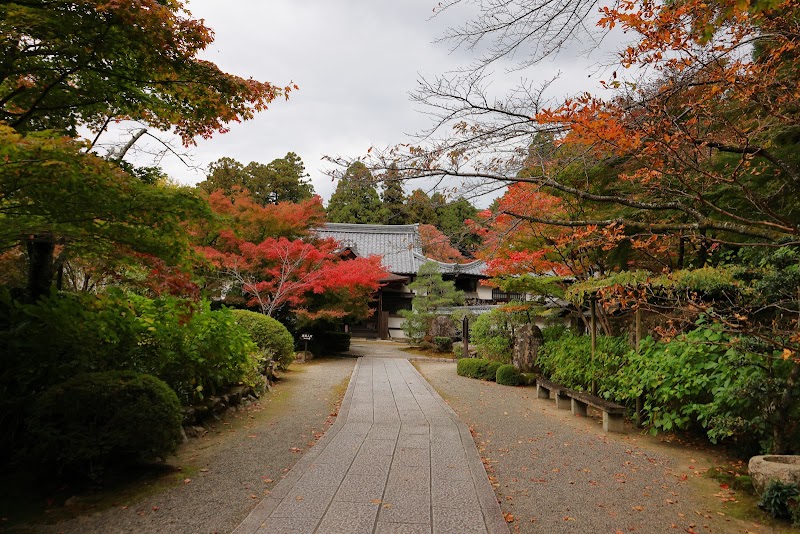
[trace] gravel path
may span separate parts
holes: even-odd
[[[49,526],[37,525],[32,528],[37,532],[90,533],[198,533],[231,532],[280,480],[333,421],[332,414],[355,364],[354,359],[325,359],[301,365],[295,364],[271,394],[266,395],[257,403],[246,409],[230,413],[204,437],[190,440],[169,463],[182,466],[179,485],[128,506],[119,506],[97,513]]]
[[[695,475],[692,455],[700,458],[698,451],[687,450],[679,452],[630,430],[625,434],[602,433],[599,417],[579,418],[564,410],[556,410],[554,401],[537,400],[534,388],[515,388],[458,376],[452,363],[414,362],[418,369],[471,429],[503,511],[515,517],[511,527],[515,532],[604,533],[630,532],[647,533],[767,532],[756,526],[721,515],[711,494],[720,490],[713,481]],[[705,491],[698,491],[697,484],[706,484]]]

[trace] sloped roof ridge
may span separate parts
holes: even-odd
[[[466,268],[471,267],[480,264],[484,264],[484,260],[478,259],[463,263],[451,262],[445,262],[437,260],[433,258],[428,257],[421,253],[415,251],[414,254],[418,259],[429,262],[433,262],[445,267],[452,268],[459,268],[457,267]]]
[[[340,232],[375,233],[405,234],[418,232],[419,224],[399,225],[366,224],[354,223],[324,223],[323,229]]]

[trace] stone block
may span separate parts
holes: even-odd
[[[431,520],[430,513],[430,493],[390,492],[387,491],[380,510],[378,520],[382,522],[399,523],[403,522],[408,523],[419,523],[430,524]]]
[[[559,409],[571,409],[571,397],[560,392],[556,394],[556,407]]]
[[[624,432],[624,416],[620,414],[610,414],[606,412],[603,412],[603,430],[606,432],[613,432],[620,433]]]
[[[378,511],[378,504],[364,503],[334,502],[327,511],[324,518],[318,527],[317,532],[325,533],[372,534]]]
[[[579,416],[586,417],[588,412],[587,411],[588,405],[576,399],[572,398],[571,401],[571,410],[573,415],[577,415]]]
[[[537,398],[541,399],[545,399],[549,400],[550,398],[550,390],[540,384],[537,384]]]

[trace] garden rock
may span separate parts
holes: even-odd
[[[531,324],[527,324],[518,329],[513,349],[513,354],[512,363],[520,372],[527,373],[536,371],[536,365],[539,349],[543,343],[543,338],[541,330],[538,326]]]
[[[446,316],[437,316],[432,321],[429,334],[431,338],[442,337],[451,338],[455,336],[455,325],[451,318]]]
[[[295,361],[299,363],[304,363],[308,361],[313,359],[314,357],[313,353],[309,351],[298,351],[295,355]]]
[[[800,485],[800,456],[796,455],[768,455],[751,457],[748,467],[754,488],[761,495],[770,480],[777,480],[789,484],[795,484]]]

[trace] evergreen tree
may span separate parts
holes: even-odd
[[[481,238],[466,227],[464,221],[468,219],[474,219],[479,211],[466,199],[461,198],[455,201],[447,203],[436,208],[439,229],[450,238],[451,244],[463,253],[470,253],[475,251],[481,242]]]
[[[453,281],[447,281],[443,280],[438,264],[434,262],[427,262],[420,267],[415,281],[408,286],[415,294],[411,311],[405,310],[399,312],[405,320],[403,326],[404,333],[413,341],[417,343],[423,340],[430,330],[431,325],[436,316],[436,313],[440,308],[463,304],[464,300],[464,293],[456,289]]]
[[[410,223],[429,224],[436,226],[438,222],[435,209],[429,196],[421,189],[415,189],[409,196],[406,203],[406,210],[408,214],[408,219]]]
[[[331,197],[327,210],[329,222],[340,223],[382,224],[386,219],[385,212],[376,188],[374,179],[370,171],[362,162],[357,161],[350,165],[338,183],[335,191]]]
[[[382,178],[383,184],[382,199],[383,205],[386,215],[385,224],[396,225],[407,224],[408,220],[408,214],[404,203],[405,199],[405,194],[403,189],[402,182],[399,177],[396,167],[393,163]]]
[[[207,179],[197,186],[208,193],[221,189],[225,192],[226,196],[231,196],[233,188],[241,188],[249,190],[252,199],[261,205],[274,204],[281,202],[300,202],[311,198],[314,193],[313,187],[306,179],[308,175],[301,159],[294,152],[289,152],[285,157],[276,159],[267,165],[254,161],[245,166],[232,158],[224,157],[210,164]]]

